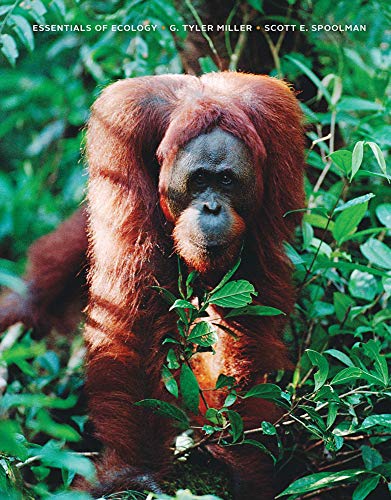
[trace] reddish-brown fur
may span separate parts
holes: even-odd
[[[293,308],[294,296],[290,280],[291,269],[283,249],[283,241],[291,238],[298,216],[283,217],[285,212],[303,207],[303,138],[300,107],[286,83],[268,77],[234,73],[222,73],[201,76],[170,75],[123,80],[108,87],[94,105],[88,128],[87,151],[90,176],[88,193],[89,215],[89,300],[85,337],[88,348],[87,388],[90,402],[90,412],[98,436],[106,450],[100,471],[101,487],[95,491],[102,493],[136,484],[132,477],[147,469],[155,479],[161,477],[170,461],[169,445],[175,434],[168,422],[134,406],[134,402],[147,397],[168,399],[160,378],[166,352],[161,342],[166,335],[175,332],[175,318],[161,299],[149,286],[158,284],[175,291],[176,265],[173,249],[171,216],[165,200],[170,168],[178,150],[193,138],[217,126],[241,139],[252,152],[258,196],[254,201],[255,213],[246,222],[246,234],[241,266],[236,276],[251,280],[259,293],[257,303],[278,307],[289,314]],[[235,375],[243,387],[261,381],[266,373],[289,365],[280,334],[286,321],[280,317],[242,317],[229,324],[240,334],[236,343],[222,334],[218,351],[224,373]],[[215,448],[211,451],[231,466],[236,480],[236,499],[271,497],[270,464],[259,450],[245,446],[224,450]],[[239,410],[245,417],[247,427],[258,426],[262,419],[272,420],[275,408],[262,400],[250,400]],[[194,369],[202,384],[212,384],[215,376],[208,372],[208,366],[195,360]],[[181,233],[177,230],[176,247],[187,242],[178,242]],[[237,220],[238,233],[244,222]]]

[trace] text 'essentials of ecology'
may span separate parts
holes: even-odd
[[[302,24],[276,24],[254,25],[248,24],[230,25],[226,24],[218,25],[209,24],[205,25],[192,24],[172,25],[167,26],[163,25],[152,24],[145,22],[137,25],[98,24],[94,25],[90,24],[83,25],[75,24],[47,24],[33,25],[33,31],[38,32],[87,32],[94,31],[105,32],[109,31],[118,32],[145,32],[161,30],[168,30],[172,32],[184,31],[185,32],[246,32],[260,30],[267,32],[300,31],[304,32],[308,31],[319,32],[347,32],[366,31],[367,27],[365,24],[327,24],[323,25],[319,24],[308,25]]]

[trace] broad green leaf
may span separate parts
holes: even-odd
[[[215,389],[220,389],[224,387],[226,387],[231,388],[235,383],[235,378],[231,376],[223,375],[225,374],[220,374],[217,380]]]
[[[245,280],[238,280],[236,281],[229,282],[216,292],[212,293],[209,299],[209,303],[214,304],[218,306],[232,308],[238,308],[243,307],[252,302],[252,299],[251,295],[257,295],[253,285]]]
[[[200,391],[199,387],[198,382],[192,370],[187,364],[183,364],[181,369],[180,378],[180,387],[182,399],[184,406],[188,409],[195,414],[198,414],[199,403],[200,397]]]
[[[350,172],[352,167],[352,152],[348,150],[341,149],[329,155],[335,164],[343,173],[346,177]]]
[[[201,321],[194,326],[191,331],[187,339],[188,341],[203,347],[208,347],[214,344],[218,341],[218,336],[215,329],[212,324],[206,321]]]
[[[359,483],[359,484],[354,491],[352,496],[352,500],[364,500],[371,492],[375,490],[378,484],[381,477],[380,475],[371,475],[370,477]]]
[[[339,111],[355,111],[353,112],[362,111],[378,111],[383,109],[383,106],[379,103],[373,102],[373,101],[355,97],[343,97],[337,107]]]
[[[322,215],[312,213],[310,214],[305,214],[304,219],[307,222],[313,226],[322,229],[326,229],[326,226],[330,232],[331,231],[332,231],[334,227],[335,223]]]
[[[15,65],[15,62],[19,54],[14,38],[7,34],[4,34],[0,36],[1,48],[2,53],[4,54],[10,64],[13,66]]]
[[[376,239],[372,238],[360,246],[361,253],[372,263],[380,267],[388,270],[391,269],[391,249],[384,243]]]
[[[164,417],[171,418],[183,424],[188,425],[188,420],[187,416],[184,411],[173,405],[164,401],[155,399],[146,399],[133,403],[137,406],[146,408],[150,408],[156,414]]]
[[[371,447],[371,446],[364,445],[361,447],[362,457],[363,461],[366,468],[366,469],[371,470],[376,467],[382,464],[383,462],[382,456],[380,454],[376,449]]]
[[[328,362],[325,357],[321,354],[311,349],[307,349],[307,353],[312,365],[317,367],[318,371],[314,374],[315,386],[314,390],[316,391],[320,389],[324,384],[326,382],[329,370],[329,366]]]
[[[211,422],[219,426],[223,426],[225,424],[226,420],[222,413],[219,411],[213,408],[208,408],[205,414],[205,417]]]
[[[261,424],[262,432],[266,435],[276,435],[277,433],[277,431],[274,425],[269,422],[265,421],[262,421]]]
[[[380,426],[385,427],[390,430],[391,430],[391,414],[378,414],[376,415],[372,415],[366,418],[365,419],[361,425],[360,429],[368,429],[375,426]]]
[[[177,299],[171,306],[169,310],[178,309],[191,309],[196,310],[197,308],[192,304],[186,300],[181,299]]]
[[[371,149],[375,157],[378,164],[384,175],[387,175],[387,172],[385,159],[382,151],[378,145],[376,143],[372,142],[366,142],[366,143]]]
[[[339,360],[342,363],[350,367],[354,366],[354,365],[350,358],[344,353],[336,349],[329,349],[325,351],[324,350],[324,354],[328,354]]]
[[[376,196],[374,193],[369,193],[356,198],[355,198],[341,205],[334,210],[334,213],[341,212],[353,206],[359,205],[364,203],[368,201]]]
[[[375,275],[373,276],[378,276],[388,278],[387,272],[383,271],[359,264],[340,261],[338,262],[323,258],[319,258],[316,265],[317,269],[328,268],[333,268],[340,269],[346,271],[352,271],[356,269]]]
[[[360,378],[362,378],[363,374],[362,370],[360,368],[354,367],[349,367],[342,370],[332,379],[330,383],[331,385],[344,384]]]
[[[313,491],[331,486],[340,483],[349,482],[353,480],[357,480],[358,476],[365,474],[368,474],[368,471],[360,469],[350,469],[332,473],[328,472],[315,473],[301,478],[292,483],[281,493],[275,498],[279,498],[286,495],[296,495]]]
[[[340,243],[343,238],[355,232],[359,224],[365,215],[367,208],[368,203],[366,202],[360,204],[349,207],[339,214],[336,220],[333,228],[332,233],[337,242]]]
[[[168,367],[164,365],[162,369],[162,379],[165,386],[168,392],[171,394],[176,398],[178,398],[178,386],[174,376],[173,375],[168,368]]]
[[[48,441],[42,448],[38,449],[36,453],[40,456],[43,464],[52,467],[69,470],[87,478],[89,480],[93,480],[95,476],[95,468],[92,462],[87,458],[79,454],[59,449],[59,443],[52,441]]]
[[[348,286],[350,294],[354,297],[370,301],[374,299],[378,292],[378,283],[375,277],[367,272],[363,272],[358,270],[354,270],[349,278],[349,282]]]
[[[389,228],[391,227],[391,203],[383,203],[385,204],[378,205],[376,208],[376,214],[380,222],[385,226]]]
[[[364,142],[365,141],[358,141],[355,145],[352,155],[352,168],[350,181],[352,181],[354,177],[358,171],[362,163],[363,158]]]
[[[286,315],[284,312],[276,308],[270,306],[254,305],[249,305],[244,307],[231,310],[224,317],[226,318],[240,316],[267,316]]]
[[[57,422],[52,419],[47,411],[42,409],[38,411],[35,420],[31,420],[28,425],[28,427],[36,432],[42,431],[47,434],[61,440],[72,442],[76,442],[80,441],[81,437],[75,429],[69,425]]]
[[[22,430],[20,426],[16,421],[6,420],[2,420],[0,423],[0,449],[2,453],[6,453],[19,459],[23,461],[28,457],[28,451],[26,445],[27,443],[21,440],[20,438],[22,435]]]
[[[254,397],[272,401],[276,403],[276,404],[285,408],[289,408],[290,406],[287,399],[285,394],[277,385],[269,383],[260,384],[253,387],[246,393],[241,397],[245,398]]]
[[[29,51],[34,50],[34,38],[32,29],[29,22],[22,16],[13,14],[9,17],[8,24],[11,25],[21,41]]]
[[[241,437],[243,433],[244,427],[243,421],[241,416],[240,415],[240,414],[235,411],[231,410],[226,410],[225,413],[226,414],[231,425],[230,431],[232,435],[232,439],[234,443],[238,441]]]
[[[300,255],[293,247],[293,246],[286,242],[284,244],[285,251],[287,256],[296,267],[301,265],[305,265],[305,261],[304,260]]]

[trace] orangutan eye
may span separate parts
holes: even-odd
[[[233,179],[231,175],[229,174],[223,174],[220,179],[222,184],[226,186],[231,185],[233,181]]]
[[[196,185],[200,187],[205,186],[206,182],[206,177],[205,172],[201,171],[198,171],[193,178]]]

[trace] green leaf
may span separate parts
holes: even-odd
[[[168,290],[159,286],[151,286],[152,289],[159,292],[159,293],[168,304],[170,305],[174,304],[177,299],[174,294],[173,294]]]
[[[93,480],[95,476],[95,468],[92,462],[88,458],[73,452],[59,449],[60,445],[58,442],[50,441],[37,451],[37,453],[41,458],[42,463],[48,466],[72,471],[85,477],[89,480]]]
[[[361,253],[372,263],[380,267],[388,270],[391,269],[391,249],[384,243],[376,239],[372,238],[360,246]]]
[[[391,227],[391,203],[383,203],[385,204],[378,205],[376,208],[376,214],[380,222],[385,226],[389,228]]]
[[[388,428],[390,431],[391,427],[391,414],[379,414],[377,415],[372,415],[366,418],[365,419],[361,425],[360,429],[368,429],[375,426],[380,426]]]
[[[359,224],[365,215],[367,208],[368,203],[366,202],[357,205],[352,206],[346,209],[341,213],[340,213],[335,222],[335,224],[332,230],[332,233],[337,242],[340,243],[343,239],[343,238],[352,234],[356,231]]]
[[[167,366],[163,365],[162,372],[162,379],[165,386],[168,392],[174,396],[176,398],[178,398],[178,386],[174,376],[173,375],[170,371]]]
[[[244,439],[241,444],[247,444],[258,448],[263,452],[272,458],[274,464],[277,461],[273,454],[271,453],[265,445],[258,441],[251,439]]]
[[[18,36],[21,41],[29,51],[34,50],[34,38],[32,29],[28,21],[22,16],[13,14],[9,17],[8,24],[13,27],[14,30]]]
[[[313,72],[313,71],[306,66],[299,60],[291,56],[287,55],[284,57],[300,68],[303,72],[314,84],[323,94],[327,102],[331,105],[332,100],[331,96],[329,92],[325,87],[317,76]]]
[[[198,61],[200,65],[202,73],[218,72],[219,70],[215,63],[214,62],[211,57],[207,56],[208,57],[202,57],[198,58]]]
[[[285,490],[276,497],[277,498],[287,495],[297,495],[303,493],[309,492],[328,487],[340,483],[349,482],[353,480],[357,480],[358,476],[369,473],[365,470],[359,469],[351,469],[333,473],[327,472],[316,473],[306,476],[299,479],[290,484]]]
[[[227,407],[231,406],[235,403],[237,399],[237,395],[235,391],[234,391],[230,393],[229,393],[226,398],[222,406],[227,408]]]
[[[379,103],[373,102],[373,101],[355,97],[343,97],[337,107],[339,111],[355,111],[353,112],[362,111],[379,111],[383,109],[383,106]]]
[[[304,220],[309,223],[313,226],[322,229],[326,229],[326,226],[330,232],[331,231],[332,231],[335,223],[326,217],[322,215],[312,213],[310,214],[305,214],[304,216]]]
[[[285,393],[277,385],[269,383],[260,384],[253,387],[246,393],[241,397],[244,399],[251,397],[254,397],[272,401],[281,406],[285,408],[289,408],[290,406],[288,403]]]
[[[366,468],[366,469],[371,470],[376,467],[382,464],[383,460],[381,455],[376,449],[369,446],[364,445],[361,447],[362,457],[363,461]]]
[[[334,292],[333,297],[333,302],[337,319],[341,322],[344,320],[350,308],[355,305],[355,302],[349,295],[343,294],[340,292]]]
[[[343,173],[346,177],[350,172],[352,167],[352,152],[348,150],[341,149],[329,155],[335,164]]]
[[[184,406],[188,409],[195,414],[198,414],[199,403],[200,397],[200,391],[199,387],[198,382],[192,370],[187,364],[183,364],[181,369],[180,378],[180,384],[181,394]]]
[[[372,275],[366,272],[363,272],[358,270],[354,270],[349,278],[349,282],[348,286],[350,294],[354,297],[370,301],[373,300],[378,292],[378,287],[376,278]]]
[[[263,6],[263,0],[247,0],[249,5],[259,12],[262,13],[264,13]]]
[[[384,157],[383,153],[379,146],[376,143],[372,142],[366,142],[366,143],[371,149],[373,153],[380,168],[384,175],[387,175],[386,163]]]
[[[262,432],[266,435],[276,435],[277,433],[277,431],[274,425],[269,422],[265,421],[262,421],[261,424]]]
[[[350,367],[340,371],[331,381],[330,383],[331,385],[344,384],[363,377],[363,372],[360,368],[354,367]]]
[[[286,315],[284,312],[276,308],[269,306],[253,305],[249,305],[244,307],[234,309],[228,312],[224,317],[226,318],[240,316],[267,316]]]
[[[243,421],[241,416],[240,415],[240,414],[235,411],[230,410],[226,410],[225,412],[231,425],[230,430],[231,435],[232,433],[232,437],[233,443],[237,442],[241,437],[243,433],[244,427]]]
[[[311,362],[313,366],[318,367],[318,371],[314,374],[315,386],[314,390],[316,391],[320,389],[324,384],[326,382],[329,370],[329,364],[325,357],[321,354],[311,349],[307,349],[306,351]]]
[[[380,475],[371,475],[370,477],[359,483],[359,484],[354,491],[352,496],[352,500],[364,500],[371,492],[375,490],[378,484],[381,477]]]
[[[212,295],[223,287],[231,278],[235,273],[239,267],[241,263],[241,258],[238,259],[238,260],[233,267],[233,268],[228,271],[221,280],[219,284],[211,291],[210,295]]]
[[[181,366],[180,365],[178,361],[177,356],[174,350],[175,349],[170,348],[167,354],[166,360],[167,360],[168,367],[170,370],[173,369],[177,369]]]
[[[252,298],[251,295],[257,295],[253,285],[245,280],[238,280],[227,283],[219,290],[211,294],[208,302],[222,307],[235,308],[241,308],[252,302]]]
[[[35,421],[29,421],[28,427],[36,432],[41,431],[49,435],[59,439],[71,442],[76,442],[80,441],[81,437],[76,430],[69,425],[60,423],[58,423],[52,419],[47,411],[42,409],[38,411]]]
[[[233,385],[235,385],[235,378],[232,376],[228,376],[224,374],[220,374],[217,380],[215,388],[218,389],[220,389],[224,387],[232,388]]]
[[[285,251],[287,256],[296,267],[301,265],[305,265],[305,261],[304,260],[300,255],[293,247],[293,246],[286,242],[284,244]]]
[[[5,410],[15,406],[31,408],[34,407],[41,407],[63,409],[73,408],[77,401],[77,396],[73,394],[64,399],[57,398],[40,394],[9,394],[7,393],[1,398],[0,407]]]
[[[12,66],[15,66],[15,62],[19,54],[14,38],[7,34],[4,34],[0,36],[1,48],[2,53],[4,54],[8,61]]]
[[[215,329],[212,324],[206,321],[202,321],[195,324],[187,338],[188,341],[203,347],[208,347],[214,344],[218,341],[218,336]]]
[[[340,269],[344,271],[352,271],[356,269],[375,275],[373,276],[378,276],[388,278],[389,276],[387,272],[376,269],[366,266],[355,263],[344,262],[340,261],[339,262],[331,261],[328,259],[320,257],[317,262],[316,269],[329,268],[333,268]]]
[[[365,141],[358,141],[355,145],[352,155],[352,169],[350,181],[352,181],[354,177],[358,171],[362,163],[363,158],[364,142]]]
[[[192,304],[186,300],[180,299],[176,299],[169,309],[170,311],[174,309],[191,309],[196,310],[197,308]]]
[[[155,399],[144,399],[133,404],[140,407],[149,408],[156,414],[164,417],[171,418],[183,424],[188,425],[188,420],[187,416],[184,411],[173,405],[164,401]]]
[[[225,421],[225,419],[221,412],[213,408],[208,408],[205,414],[205,417],[211,422],[217,425],[222,426],[224,425]]]
[[[359,205],[364,203],[368,201],[376,196],[374,193],[369,193],[353,199],[341,205],[334,210],[334,213],[341,212],[353,206]]]
[[[336,349],[329,349],[325,351],[324,350],[324,354],[328,354],[339,360],[342,363],[348,366],[349,367],[353,367],[354,365],[350,358],[347,355],[340,351]]]

